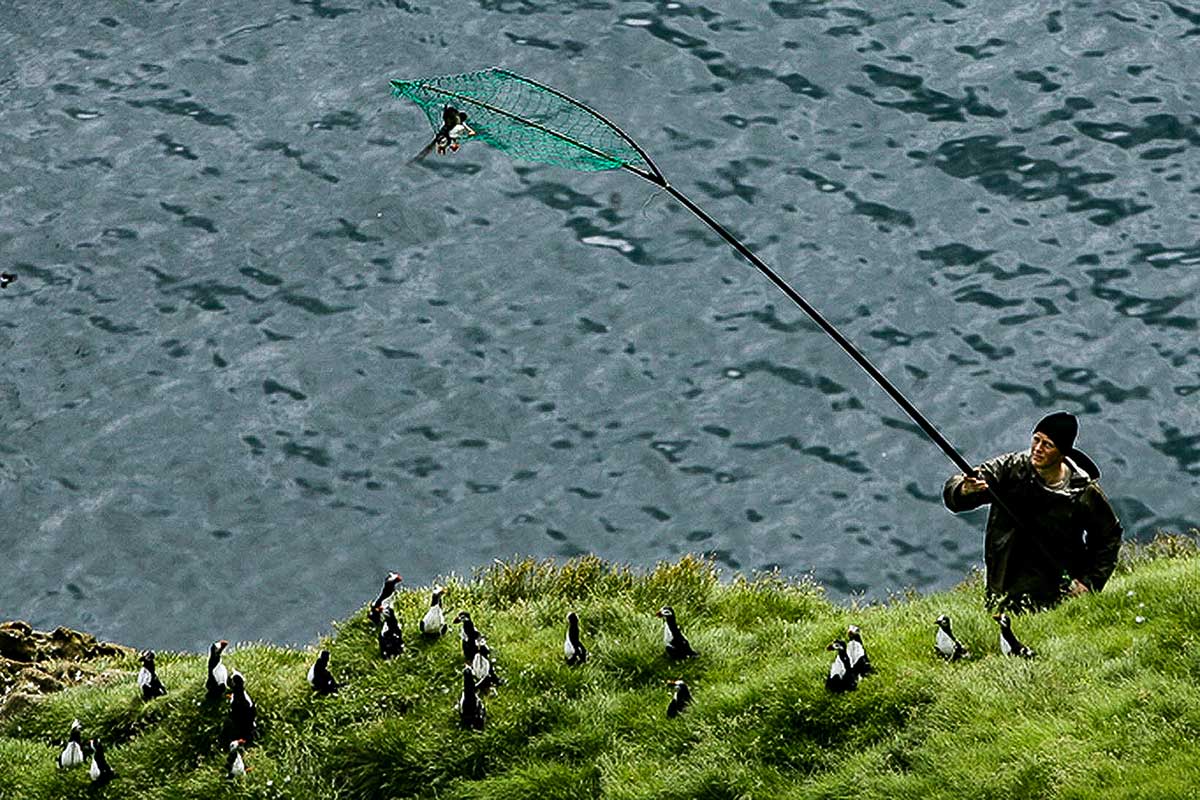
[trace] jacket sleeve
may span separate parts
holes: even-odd
[[[955,513],[973,510],[991,502],[991,495],[987,492],[980,492],[973,495],[964,497],[960,490],[966,475],[956,474],[946,480],[943,489],[943,501],[946,508]],[[976,468],[977,473],[986,480],[991,487],[1002,489],[1013,476],[1016,453],[999,456],[984,462]]]
[[[1114,570],[1121,545],[1123,529],[1107,498],[1098,485],[1094,484],[1086,490],[1088,494],[1085,500],[1087,516],[1085,527],[1087,539],[1085,555],[1079,566],[1078,575],[1072,575],[1092,591],[1101,591]]]

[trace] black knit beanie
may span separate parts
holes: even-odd
[[[1078,430],[1078,423],[1075,416],[1065,411],[1059,411],[1048,415],[1038,422],[1034,429],[1034,433],[1041,432],[1051,439],[1059,451],[1064,455],[1071,453]]]

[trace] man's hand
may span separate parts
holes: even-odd
[[[1070,597],[1076,597],[1089,592],[1089,589],[1077,579],[1072,579],[1071,583],[1067,590],[1067,595]]]
[[[983,478],[965,476],[960,486],[960,491],[963,497],[985,491],[989,488],[987,483]]]

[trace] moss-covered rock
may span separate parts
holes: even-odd
[[[130,648],[97,640],[93,635],[63,627],[50,632],[37,631],[24,621],[0,622],[0,723],[35,704],[37,696],[59,691],[71,685],[94,680],[103,675],[109,663],[116,659],[127,658],[135,652]]]

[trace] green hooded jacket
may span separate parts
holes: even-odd
[[[1064,488],[1049,488],[1033,468],[1028,451],[1011,453],[988,460],[976,469],[1018,521],[1004,508],[993,504],[988,516],[985,540],[986,585],[989,604],[1012,610],[1052,606],[1061,600],[1072,578],[1078,580],[1091,591],[1101,591],[1115,567],[1123,528],[1097,482],[1100,471],[1087,456],[1075,449],[1066,460],[1072,474]],[[985,491],[964,497],[960,490],[964,475],[949,477],[943,488],[943,504],[954,513],[965,512],[991,503],[991,494]]]

